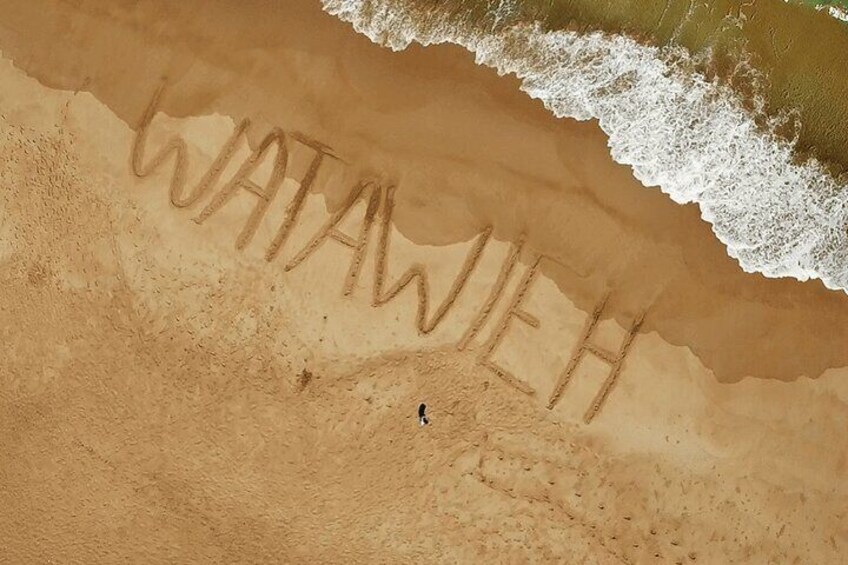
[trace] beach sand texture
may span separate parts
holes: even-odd
[[[321,10],[318,1],[0,2],[0,452],[0,563],[693,563],[841,563],[848,557],[848,297],[819,284],[743,273],[692,205],[679,206],[613,161],[597,123],[557,119],[518,90],[517,80],[476,65],[471,54],[455,46],[412,47],[398,54],[379,47]],[[417,406],[427,403],[430,425],[418,426]]]

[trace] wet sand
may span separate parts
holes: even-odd
[[[518,91],[515,81],[475,66],[469,53],[446,47],[385,52],[304,0],[281,7],[262,2],[213,3],[3,3],[0,11],[3,213],[3,354],[0,522],[13,562],[224,562],[571,561],[836,562],[848,549],[845,505],[848,298],[821,286],[742,273],[691,207],[676,206],[657,190],[644,188],[608,156],[605,138],[595,124],[556,120]],[[272,197],[274,148],[258,164],[252,193],[237,186],[229,202],[223,181],[186,206],[168,196],[174,161],[144,170],[172,134],[184,139],[187,196],[245,118],[253,151],[275,126],[285,132],[286,176]],[[300,207],[292,205],[319,151],[330,147]],[[326,229],[362,180],[372,181],[333,232]],[[400,290],[392,286],[416,263],[427,271]],[[245,141],[221,178],[228,179],[251,152]],[[432,426],[419,429],[415,409],[422,400],[431,408]],[[145,111],[164,80],[157,116],[143,129]],[[645,317],[620,361],[615,354],[640,314]],[[600,354],[579,351],[586,329]]]

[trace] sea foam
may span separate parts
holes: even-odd
[[[830,289],[848,291],[848,190],[813,158],[799,164],[794,158],[794,143],[758,126],[736,92],[693,71],[683,50],[645,46],[627,37],[596,32],[544,31],[527,24],[481,30],[434,11],[420,14],[413,5],[391,0],[322,0],[326,11],[347,22],[374,42],[398,51],[415,42],[425,45],[445,43],[459,44],[474,53],[478,63],[492,67],[502,74],[515,74],[522,82],[522,90],[541,101],[554,115],[582,120],[596,118],[609,138],[610,153],[617,162],[628,165],[645,186],[657,186],[677,203],[697,203],[705,220],[745,271],[772,277],[819,278]],[[507,14],[513,6],[509,0],[499,0],[494,7]]]
[[[832,17],[839,20],[844,22],[848,22],[848,10],[839,6],[833,5],[819,5],[815,7],[818,10],[827,10],[828,14]]]

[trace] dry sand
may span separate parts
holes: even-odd
[[[841,563],[848,554],[848,346],[848,297],[815,285],[742,273],[691,207],[679,207],[610,160],[603,135],[594,124],[556,120],[517,91],[515,81],[475,66],[469,53],[445,47],[387,53],[325,14],[311,1],[253,2],[0,2],[0,277],[0,563],[358,563],[362,562],[505,563]],[[182,168],[154,158],[171,139],[181,139]],[[432,425],[419,428],[415,409],[426,401]],[[212,165],[228,142],[230,161]],[[154,108],[151,104],[164,79],[168,84]],[[233,136],[246,118],[247,136]]]

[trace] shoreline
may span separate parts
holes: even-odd
[[[251,20],[257,35],[263,28],[273,38],[282,30],[308,47],[308,53],[328,63],[327,71],[311,72],[307,60],[282,48],[267,55],[282,70],[270,75],[261,59],[229,87],[208,75],[218,48],[197,60],[203,41],[185,51],[185,44],[171,54],[170,68],[195,69],[169,78],[177,84],[161,109],[173,117],[199,112],[254,119],[248,135],[254,145],[277,124],[325,140],[371,176],[400,184],[399,207],[417,213],[397,215],[398,230],[411,240],[427,245],[466,241],[487,224],[495,225],[494,238],[513,242],[527,229],[529,246],[555,260],[545,271],[587,313],[606,291],[615,290],[609,313],[625,326],[633,312],[649,310],[644,329],[657,331],[670,343],[689,346],[721,382],[734,382],[746,376],[791,380],[803,375],[814,377],[829,368],[848,366],[848,306],[844,296],[812,283],[743,274],[692,206],[679,206],[657,191],[643,188],[628,169],[609,158],[606,139],[594,124],[557,120],[515,88],[516,82],[474,65],[470,54],[458,47],[418,48],[397,54],[384,51],[340,22],[327,21],[318,6],[291,6],[313,31],[308,38],[283,21]],[[123,84],[112,71],[129,64],[115,54],[108,58],[72,53],[88,63],[78,77],[55,71],[42,83],[81,85],[89,75],[88,89],[129,124],[136,125],[164,71],[156,62],[142,74],[150,79]],[[101,15],[85,16],[80,25],[97,44],[112,20]],[[325,91],[330,72],[337,73],[352,105],[342,105]],[[46,65],[63,66],[61,59],[27,58],[30,73]],[[132,46],[149,41],[141,30],[127,36],[128,60],[134,60]],[[224,74],[238,77],[229,57],[219,59]],[[350,54],[333,63],[328,48]],[[415,216],[421,214],[440,219],[421,226]],[[331,210],[344,196],[327,193]],[[205,61],[206,69],[182,61]],[[298,111],[318,105],[322,112]],[[416,142],[429,136],[439,144]],[[504,116],[499,123],[483,116]],[[251,12],[244,8],[240,17],[249,19]]]

